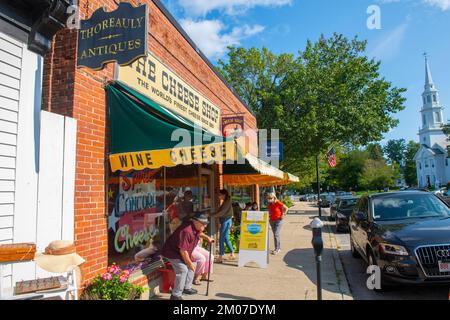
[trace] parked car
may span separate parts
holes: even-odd
[[[352,213],[350,220],[350,243],[352,255],[356,257],[361,256],[370,265],[376,265],[380,267],[381,273],[381,286],[379,290],[383,290],[393,284],[450,284],[450,210],[448,205],[434,194],[421,191],[404,191],[376,194],[361,197]]]
[[[320,197],[320,206],[323,207],[330,207],[331,203],[329,196],[325,194],[322,194]]]
[[[349,218],[353,211],[359,199],[359,197],[351,196],[346,196],[340,198],[336,211],[336,219],[335,217],[336,225],[336,231],[338,232],[343,231],[347,231],[349,226]]]
[[[443,200],[448,204],[450,204],[450,194],[447,188],[442,188],[434,192],[435,195],[439,197]]]

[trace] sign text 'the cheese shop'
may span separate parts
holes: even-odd
[[[220,115],[221,111],[219,107],[215,105],[157,59],[156,57],[149,53],[146,57],[140,59],[128,66],[122,66],[118,68],[117,80],[121,81],[130,87],[147,96],[160,105],[167,108],[189,120],[206,130],[215,134],[220,134]]]

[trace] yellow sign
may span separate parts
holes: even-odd
[[[227,160],[231,160],[235,161],[237,157],[236,149],[234,141],[230,141],[200,145],[189,147],[184,147],[168,149],[144,151],[115,154],[109,155],[112,172],[119,170],[124,171],[128,171],[132,169],[137,170],[142,170],[146,168],[153,169],[163,167],[172,167],[178,165],[185,165],[207,163],[212,163],[216,162],[221,163]]]
[[[157,59],[156,57],[149,53],[146,57],[141,58],[128,66],[122,66],[118,67],[117,80],[121,81],[130,87],[147,96],[157,103],[190,120],[209,132],[216,134],[220,134],[220,115],[221,111],[219,107],[215,105]]]
[[[261,251],[267,251],[267,230],[268,212],[265,211],[257,212],[242,211],[241,229],[240,250]]]

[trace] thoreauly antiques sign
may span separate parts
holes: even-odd
[[[220,109],[172,71],[151,54],[147,54],[147,56],[136,61],[132,65],[119,67],[116,73],[117,80],[121,81],[130,87],[145,95],[160,105],[178,114],[200,126],[204,129],[215,134],[220,134]]]
[[[81,21],[81,26],[78,32],[78,44],[77,67],[86,67],[96,70],[102,69],[105,63],[116,61],[120,65],[127,65],[146,54],[148,45],[147,39],[148,11],[146,5],[135,7],[128,3],[120,3],[119,7],[114,11],[110,12],[106,12],[101,8],[95,11],[92,15],[90,19]]]

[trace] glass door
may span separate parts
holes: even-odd
[[[209,217],[213,213],[216,208],[215,202],[214,191],[214,177],[213,170],[203,167],[199,166],[199,211],[208,215]],[[214,236],[216,233],[216,219],[210,218],[210,224],[207,229],[206,233],[210,236]],[[213,244],[212,253],[216,252],[215,251],[215,244]]]

